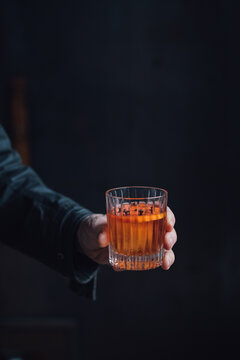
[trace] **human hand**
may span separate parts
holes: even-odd
[[[77,250],[86,255],[91,259],[96,262],[100,264],[109,264],[108,257],[109,259],[108,248],[109,244],[106,231],[107,231],[107,219],[106,215],[100,214],[93,214],[84,219],[80,225],[77,234],[78,241],[78,245]],[[175,216],[168,206],[167,211],[167,224],[166,233],[164,239],[164,246],[165,252],[162,267],[164,270],[168,270],[171,267],[175,260],[175,256],[172,250],[173,245],[177,242],[177,236],[176,232],[174,228],[175,222]]]
[[[85,218],[81,223],[78,229],[77,234],[77,250],[82,253],[86,255],[91,259],[99,264],[108,264],[109,255],[108,250],[107,227],[107,216],[102,214],[94,214]]]

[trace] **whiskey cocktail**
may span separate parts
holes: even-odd
[[[111,189],[106,192],[109,245],[109,263],[116,268],[124,270],[146,270],[155,268],[161,266],[163,257],[163,242],[166,230],[167,193],[165,190],[158,188],[137,186],[133,187],[126,187]]]

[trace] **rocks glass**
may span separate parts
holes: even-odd
[[[164,237],[166,232],[167,210],[167,191],[160,188],[141,186],[118,187],[106,191],[106,200],[109,242],[109,262],[114,268],[124,270],[147,270],[156,268],[161,266],[164,252],[163,245]]]

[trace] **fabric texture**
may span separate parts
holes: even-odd
[[[86,256],[75,251],[76,233],[81,221],[93,213],[87,209],[82,207],[71,199],[56,192],[48,188],[32,168],[28,166],[24,166],[18,153],[13,150],[9,139],[2,125],[0,123],[0,241],[45,264],[70,279],[70,287],[80,294],[88,297],[94,300],[96,297],[96,281],[99,265]]]

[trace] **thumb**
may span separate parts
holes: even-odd
[[[102,231],[104,232],[100,232],[99,236],[98,234],[98,240],[97,238],[98,245],[100,248],[104,248],[104,247],[108,246],[109,243],[107,233],[106,231]]]

